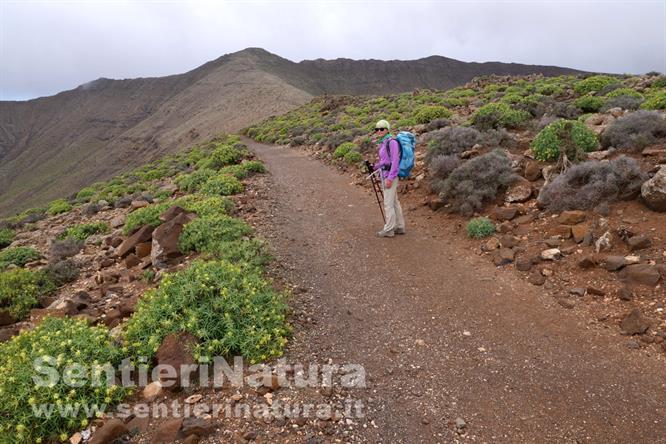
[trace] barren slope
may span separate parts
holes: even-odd
[[[319,60],[294,63],[256,47],[221,57],[187,73],[167,77],[124,80],[100,79],[54,96],[23,102],[0,102],[0,215],[42,204],[51,199],[73,192],[90,183],[154,159],[163,154],[226,131],[235,131],[268,116],[285,112],[305,103],[316,94],[376,94],[407,91],[417,88],[447,88],[465,83],[475,76],[487,74],[521,74],[535,72],[552,75],[575,72],[564,68],[494,63],[467,63],[441,57],[431,57],[415,61],[339,60]]]

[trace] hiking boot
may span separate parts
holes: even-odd
[[[380,230],[382,231],[378,231],[376,234],[377,237],[385,237],[390,238],[394,237],[394,230],[390,230],[388,231]]]
[[[394,230],[394,234],[399,235],[404,235],[405,233],[405,229],[403,228],[395,228]]]

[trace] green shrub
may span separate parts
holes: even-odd
[[[549,96],[557,96],[562,94],[564,90],[562,86],[557,84],[543,84],[545,85],[540,85],[535,88],[537,93]]]
[[[289,330],[286,320],[287,306],[282,295],[277,293],[257,270],[243,268],[225,261],[195,261],[188,269],[164,276],[157,289],[148,291],[139,301],[135,312],[126,325],[125,334],[126,351],[134,358],[141,356],[152,358],[166,335],[183,331],[188,332],[200,340],[193,352],[196,359],[202,362],[210,362],[212,356],[223,356],[228,357],[240,354],[253,363],[281,356]]]
[[[68,228],[61,234],[57,238],[59,241],[67,238],[71,238],[84,241],[91,235],[107,233],[111,227],[105,222],[93,222],[91,223],[80,224]]]
[[[641,94],[633,89],[629,88],[619,88],[612,91],[607,94],[606,95],[607,98],[612,98],[624,96],[632,97],[641,99],[643,98],[642,94]]]
[[[359,151],[355,150],[351,150],[345,154],[344,159],[346,163],[351,164],[356,164],[362,161],[363,157]]]
[[[216,175],[215,170],[208,168],[201,168],[189,174],[181,174],[176,177],[175,181],[180,190],[191,193],[197,191],[207,180]]]
[[[515,109],[505,103],[490,103],[483,106],[476,111],[472,117],[472,124],[482,130],[505,128],[516,128],[525,122],[530,119],[530,114],[525,111]]]
[[[581,160],[587,152],[595,151],[598,146],[598,141],[595,133],[584,124],[578,121],[562,120],[558,120],[546,126],[532,141],[531,147],[536,159],[543,161],[554,160],[558,159],[561,152],[565,153],[571,161]]]
[[[237,194],[243,191],[244,188],[242,183],[235,177],[227,174],[219,174],[219,175],[209,178],[205,184],[201,188],[201,193],[208,195],[230,195]]]
[[[357,148],[357,147],[354,143],[350,142],[345,142],[341,144],[335,149],[335,150],[333,154],[333,158],[344,158],[345,155],[352,150]]]
[[[481,238],[489,236],[495,233],[495,225],[486,217],[477,217],[479,218],[474,218],[469,221],[466,227],[468,237],[473,238]]]
[[[97,192],[97,190],[92,187],[85,187],[78,192],[76,196],[76,201],[79,202],[88,202]]]
[[[267,171],[265,166],[262,162],[254,160],[249,160],[242,163],[241,164],[242,167],[249,173],[266,173],[266,170]]]
[[[588,93],[601,91],[605,87],[613,83],[617,83],[617,79],[613,77],[602,75],[595,75],[582,80],[574,84],[574,91],[579,94],[583,95]]]
[[[15,248],[10,248],[0,251],[0,270],[3,270],[11,264],[22,267],[27,263],[38,259],[41,257],[38,251],[30,247],[13,247]]]
[[[452,112],[448,109],[442,106],[431,105],[429,106],[423,106],[417,109],[414,115],[414,121],[419,124],[426,124],[433,120],[443,118],[449,118],[452,116]]]
[[[12,439],[2,442],[31,443],[66,441],[72,432],[88,427],[90,420],[82,407],[76,415],[66,416],[55,413],[49,416],[36,416],[32,406],[61,404],[95,406],[101,409],[117,403],[127,394],[127,390],[119,386],[108,384],[103,369],[104,365],[117,366],[120,362],[121,356],[105,328],[89,326],[83,320],[47,318],[32,330],[26,331],[0,346],[0,398],[0,436]],[[65,383],[65,368],[72,364],[78,364],[84,369],[86,375],[99,374],[98,385],[92,377],[77,380],[83,385],[75,387]],[[46,369],[39,373],[35,366],[35,361],[43,356],[54,361],[45,361],[44,365],[55,370],[60,377],[53,385],[47,383]],[[33,378],[43,380],[46,384],[37,384]]]
[[[35,272],[23,269],[15,269],[0,272],[0,307],[7,308],[10,314],[17,320],[21,320],[26,316],[30,309],[37,305],[38,298],[55,290],[55,286],[43,272]]]
[[[58,199],[50,203],[48,208],[47,213],[52,216],[70,211],[72,207],[66,200],[62,199]]]
[[[127,235],[135,229],[145,225],[150,225],[154,227],[159,226],[162,222],[158,217],[175,203],[170,201],[152,204],[138,209],[131,213],[127,216],[123,230],[123,234]]]
[[[228,199],[221,196],[188,195],[178,199],[170,204],[173,205],[177,205],[188,211],[196,213],[200,217],[209,217],[227,214],[233,207],[233,203]]]
[[[184,252],[193,251],[204,253],[219,254],[219,244],[240,239],[244,236],[250,235],[254,230],[242,220],[221,214],[221,215],[202,217],[195,219],[186,225],[183,230],[179,239],[179,248]]]
[[[15,233],[12,229],[6,228],[2,228],[4,229],[0,229],[0,249],[4,248],[10,245],[13,241],[15,234]]]
[[[198,168],[207,168],[217,170],[225,166],[237,163],[241,160],[242,154],[240,150],[233,146],[225,144],[223,144],[216,147],[209,156],[201,160],[198,164]]]
[[[646,100],[641,104],[641,109],[654,110],[666,109],[666,90],[662,90],[652,93],[647,96]]]
[[[595,96],[585,95],[575,100],[574,104],[584,112],[590,113],[594,113],[598,112],[604,103],[604,99],[600,97]]]
[[[232,176],[239,180],[246,178],[249,174],[248,170],[241,163],[236,165],[232,165],[226,166],[220,169],[218,174],[228,175]]]

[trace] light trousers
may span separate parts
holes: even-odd
[[[397,177],[392,182],[391,188],[387,188],[384,184],[383,194],[384,200],[384,209],[386,221],[383,231],[387,232],[396,229],[405,229],[405,223],[400,203],[398,199],[398,187],[399,181]]]

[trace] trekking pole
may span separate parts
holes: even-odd
[[[386,220],[382,204],[380,200],[379,195],[381,193],[381,189],[376,182],[375,174],[379,171],[374,171],[370,163],[366,160],[365,165],[367,169],[370,174],[368,177],[371,181],[372,185],[376,198],[384,223],[386,223]],[[383,192],[382,194],[382,201],[383,199]]]

